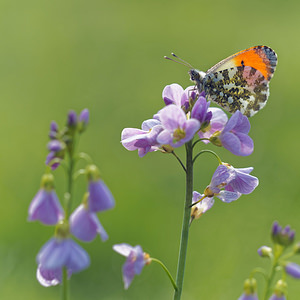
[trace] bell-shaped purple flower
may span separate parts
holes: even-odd
[[[42,178],[41,187],[40,189],[31,202],[28,212],[28,221],[33,221],[38,220],[46,225],[54,225],[58,223],[58,221],[62,219],[64,215],[63,209],[55,192],[54,187],[53,181],[54,179],[52,174],[45,174]]]
[[[113,195],[103,181],[103,180],[99,179],[97,180],[92,180],[90,181],[88,186],[89,196],[89,208],[91,212],[96,212],[111,209],[115,206],[115,201]]]
[[[209,125],[204,128],[203,128],[198,132],[199,138],[204,139],[202,138],[209,139],[215,134],[215,133],[220,132],[224,129],[225,126],[228,121],[228,118],[226,114],[222,109],[217,108],[213,107],[209,107],[207,111],[212,113],[212,116]],[[203,140],[202,142],[206,143],[206,144],[210,142],[207,140]]]
[[[123,266],[123,274],[124,288],[127,289],[130,285],[135,275],[139,275],[142,271],[143,267],[151,262],[151,260],[148,254],[144,253],[141,247],[142,246],[136,245],[138,246],[133,247],[125,243],[121,243],[123,244],[117,244],[113,246],[113,250],[122,255],[126,257],[127,257],[125,264]]]
[[[127,150],[131,151],[138,150],[138,154],[141,158],[149,152],[155,151],[159,149],[160,145],[157,141],[157,137],[159,133],[163,130],[163,128],[160,121],[156,119],[150,119],[142,122],[142,129],[128,128],[123,129],[121,136],[121,143]]]
[[[82,241],[87,242],[91,241],[99,234],[102,240],[103,241],[107,240],[108,236],[106,232],[102,226],[96,214],[90,211],[86,208],[84,204],[81,204],[72,214],[69,221],[70,225],[70,232],[77,238]]]
[[[100,171],[96,165],[91,164],[86,167],[85,172],[89,183],[88,188],[89,195],[88,196],[87,206],[90,212],[95,212],[107,210],[113,208],[115,204],[115,201],[113,195],[100,177]]]
[[[191,213],[191,218],[193,219],[197,219],[201,216],[213,206],[214,202],[214,198],[204,197],[205,196],[201,194],[195,191],[194,190],[192,200],[192,204],[197,202],[198,203],[192,206]],[[198,201],[201,199],[203,199],[199,202]]]
[[[165,145],[169,145],[175,148],[179,147],[192,139],[197,131],[199,130],[200,126],[200,122],[195,119],[188,119],[187,121],[186,115],[182,109],[175,105],[171,104],[159,111],[158,115],[162,125],[163,125],[164,129],[157,137],[158,143]]]
[[[85,250],[70,238],[52,238],[42,247],[37,256],[37,262],[40,269],[39,274],[43,278],[47,281],[54,280],[60,281],[60,271],[64,266],[67,270],[69,275],[79,272],[88,267],[90,263],[90,259],[88,255]]]
[[[229,120],[225,126],[219,137],[222,144],[225,148],[231,152],[236,155],[242,156],[246,156],[250,155],[253,151],[254,147],[253,141],[248,135],[250,128],[250,123],[247,117],[243,115],[240,111],[236,111]]]

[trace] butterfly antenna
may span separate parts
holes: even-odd
[[[176,53],[171,53],[172,56],[175,57],[185,64],[187,66],[191,68],[192,69],[194,69],[194,67],[189,63],[176,55],[174,54]]]
[[[179,58],[179,61],[168,57],[166,56],[164,56],[164,58],[180,64],[181,64],[190,68],[193,69],[193,67],[188,63],[174,54],[175,53],[171,53],[171,55],[177,58],[178,60]]]

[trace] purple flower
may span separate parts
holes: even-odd
[[[85,207],[82,203],[72,214],[69,221],[70,223],[70,231],[74,236],[82,241],[86,242],[90,242],[95,238],[98,233],[103,241],[107,240],[108,236],[106,232],[102,226],[96,214],[92,212],[85,208]]]
[[[157,137],[158,143],[172,146],[173,147],[179,147],[193,138],[194,134],[199,130],[200,126],[200,122],[195,119],[187,119],[185,114],[182,109],[175,105],[171,104],[160,110],[158,114],[161,122],[164,129]]]
[[[250,123],[247,117],[243,115],[240,111],[236,111],[225,126],[219,137],[221,142],[224,147],[235,155],[244,156],[250,155],[253,151],[254,148],[253,141],[248,135],[248,133],[250,130]]]
[[[214,199],[211,197],[212,198],[207,197],[203,198],[203,197],[205,196],[201,194],[195,191],[193,192],[192,203],[195,203],[201,199],[202,197],[203,199],[198,203],[193,206],[192,205],[191,215],[192,219],[197,219],[212,207],[214,203]]]
[[[37,273],[38,280],[41,282],[43,280],[39,280],[39,275],[48,283],[54,280],[54,282],[61,280],[61,271],[64,266],[67,270],[69,275],[79,272],[88,267],[90,263],[89,257],[85,250],[70,238],[52,238],[42,247],[37,256],[37,261],[39,270]]]
[[[218,166],[212,178],[210,185],[206,188],[204,193],[207,197],[211,197],[215,196],[224,202],[228,203],[238,199],[242,194],[249,194],[255,189],[258,184],[258,178],[248,174],[254,169],[252,168],[248,168],[236,169],[228,164],[224,163]]]
[[[212,112],[210,111],[208,111],[208,109],[210,105],[210,100],[208,103],[205,98],[206,97],[200,96],[199,96],[198,100],[197,100],[192,109],[191,114],[191,118],[197,119],[200,122],[201,126],[201,130],[206,128],[209,124],[212,118]]]
[[[187,87],[184,91],[181,86],[175,83],[176,84],[167,85],[164,89],[162,93],[162,96],[164,101],[166,105],[174,104],[181,108],[184,107],[182,108],[188,109],[190,104],[190,98],[193,102],[195,100],[196,94],[194,91],[194,87],[193,86]]]
[[[203,128],[198,132],[199,138],[207,138],[207,139],[211,138],[213,134],[217,132],[221,132],[224,128],[228,120],[227,116],[222,109],[211,107],[209,109],[208,107],[208,112],[212,112],[212,117],[208,126],[204,128]],[[208,143],[210,142],[208,140],[204,140],[201,142]]]
[[[103,180],[99,179],[97,180],[91,180],[90,179],[88,188],[89,192],[89,201],[88,206],[90,211],[93,212],[103,211],[105,210],[112,209],[115,205],[115,201],[113,196],[108,188],[103,181]]]
[[[45,269],[40,265],[38,265],[36,276],[40,284],[46,287],[53,286],[57,285],[57,284],[61,283],[62,279],[62,270],[63,269],[59,268],[55,270],[49,270]]]
[[[127,257],[125,264],[123,266],[122,271],[123,269],[123,274],[124,288],[127,289],[131,283],[135,275],[139,275],[145,265],[145,264],[149,264],[151,260],[148,254],[144,253],[141,247],[142,246],[136,245],[138,246],[133,247],[125,243],[121,243],[123,244],[117,244],[113,246],[113,250],[122,255],[126,257]]]
[[[53,184],[53,175],[49,174],[45,174],[42,178],[41,188],[35,196],[31,202],[28,212],[28,221],[33,221],[38,220],[46,225],[54,225],[58,223],[58,221],[62,219],[64,215],[64,213],[58,198],[55,192]]]
[[[122,144],[127,150],[131,151],[138,150],[138,156],[142,157],[149,152],[155,151],[159,149],[160,145],[156,140],[157,136],[163,129],[159,120],[154,119],[150,119],[142,122],[142,129],[128,128],[123,129],[121,136],[121,140]]]
[[[287,273],[293,277],[297,279],[300,279],[300,266],[298,264],[294,263],[288,263],[285,265],[285,269],[286,273]]]

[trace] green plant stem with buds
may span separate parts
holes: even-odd
[[[267,300],[269,298],[271,289],[270,288],[276,272],[276,268],[278,265],[278,261],[282,253],[284,248],[281,245],[277,244],[275,245],[274,258],[273,256],[271,271],[268,279],[266,283],[263,300]]]
[[[65,216],[64,221],[67,222],[71,212],[72,204],[72,198],[73,178],[73,172],[75,164],[75,158],[74,160],[73,150],[74,150],[71,146],[71,150],[69,152],[69,165],[67,175],[67,190],[65,194]],[[62,300],[69,300],[69,282],[67,274],[67,270],[64,266],[62,273],[63,271],[62,278]]]
[[[192,141],[185,144],[186,148],[186,196],[185,200],[183,221],[182,226],[180,246],[179,257],[178,262],[176,282],[177,290],[175,288],[174,300],[179,300],[181,297],[183,285],[185,266],[187,251],[189,231],[189,224],[190,220],[191,210],[190,206],[192,202],[193,184],[193,150]]]

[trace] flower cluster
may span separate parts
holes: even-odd
[[[68,115],[67,126],[60,131],[57,124],[53,121],[50,126],[50,141],[48,145],[49,153],[45,163],[49,165],[48,170],[42,177],[40,189],[33,199],[29,207],[28,216],[29,221],[39,221],[45,225],[55,225],[55,235],[42,247],[37,256],[38,269],[37,270],[37,279],[44,286],[49,286],[56,285],[62,282],[62,277],[63,269],[66,269],[68,277],[88,267],[90,263],[90,259],[86,251],[73,240],[72,236],[83,242],[91,242],[98,234],[104,242],[109,237],[97,217],[97,213],[113,208],[115,204],[113,196],[101,178],[99,170],[91,161],[88,155],[84,153],[80,153],[76,158],[74,154],[76,137],[85,130],[89,121],[89,112],[86,108],[80,114],[78,118],[75,112],[71,111]],[[87,192],[84,194],[82,203],[71,213],[72,205],[72,185],[74,174],[75,161],[81,158],[85,158],[88,162],[85,168],[77,171],[76,174],[85,174],[87,179]],[[69,173],[69,189],[65,194],[64,201],[62,206],[55,191],[54,176],[51,172],[57,168],[62,162],[66,164],[69,163],[68,167]],[[64,161],[66,154],[69,159]]]
[[[206,101],[204,93],[196,94],[193,87],[189,87],[184,90],[179,84],[172,84],[165,87],[163,91],[162,96],[166,106],[153,116],[153,118],[142,122],[142,129],[130,128],[126,128],[122,131],[121,138],[122,145],[128,150],[132,151],[137,150],[140,158],[149,152],[158,150],[163,151],[171,151],[175,148],[179,147],[193,139],[196,133],[203,143],[212,143],[217,146],[222,146],[231,152],[236,155],[243,156],[251,155],[254,147],[252,139],[248,135],[250,128],[250,123],[247,117],[243,115],[240,111],[236,111],[229,120],[224,112],[219,108],[210,108],[210,102]]]
[[[289,260],[291,257],[300,253],[300,242],[296,243],[293,248],[288,254],[284,252],[294,243],[295,237],[295,231],[290,229],[292,228],[289,225],[282,228],[276,220],[272,225],[271,236],[273,243],[273,247],[263,246],[260,247],[257,252],[261,257],[268,258],[271,260],[273,268],[269,278],[273,278],[276,271],[282,271],[282,278],[277,281],[272,291],[270,286],[266,287],[267,295],[273,292],[269,299],[270,300],[286,300],[287,292],[287,284],[285,280],[286,274],[292,276],[293,278],[300,279],[300,265],[290,261]],[[258,300],[256,289],[256,283],[255,279],[251,277],[245,281],[244,292],[239,300],[253,299]],[[267,282],[271,283],[271,279]],[[258,271],[258,268],[254,269]]]
[[[193,195],[192,204],[192,210],[191,215],[192,219],[197,219],[205,212],[213,206],[214,202],[214,197],[218,198],[222,201],[228,203],[238,199],[242,194],[249,194],[257,187],[259,182],[257,178],[249,174],[253,169],[252,167],[246,168],[236,168],[226,163],[221,163],[217,168],[212,177],[211,183],[206,187],[203,194],[194,191]]]

